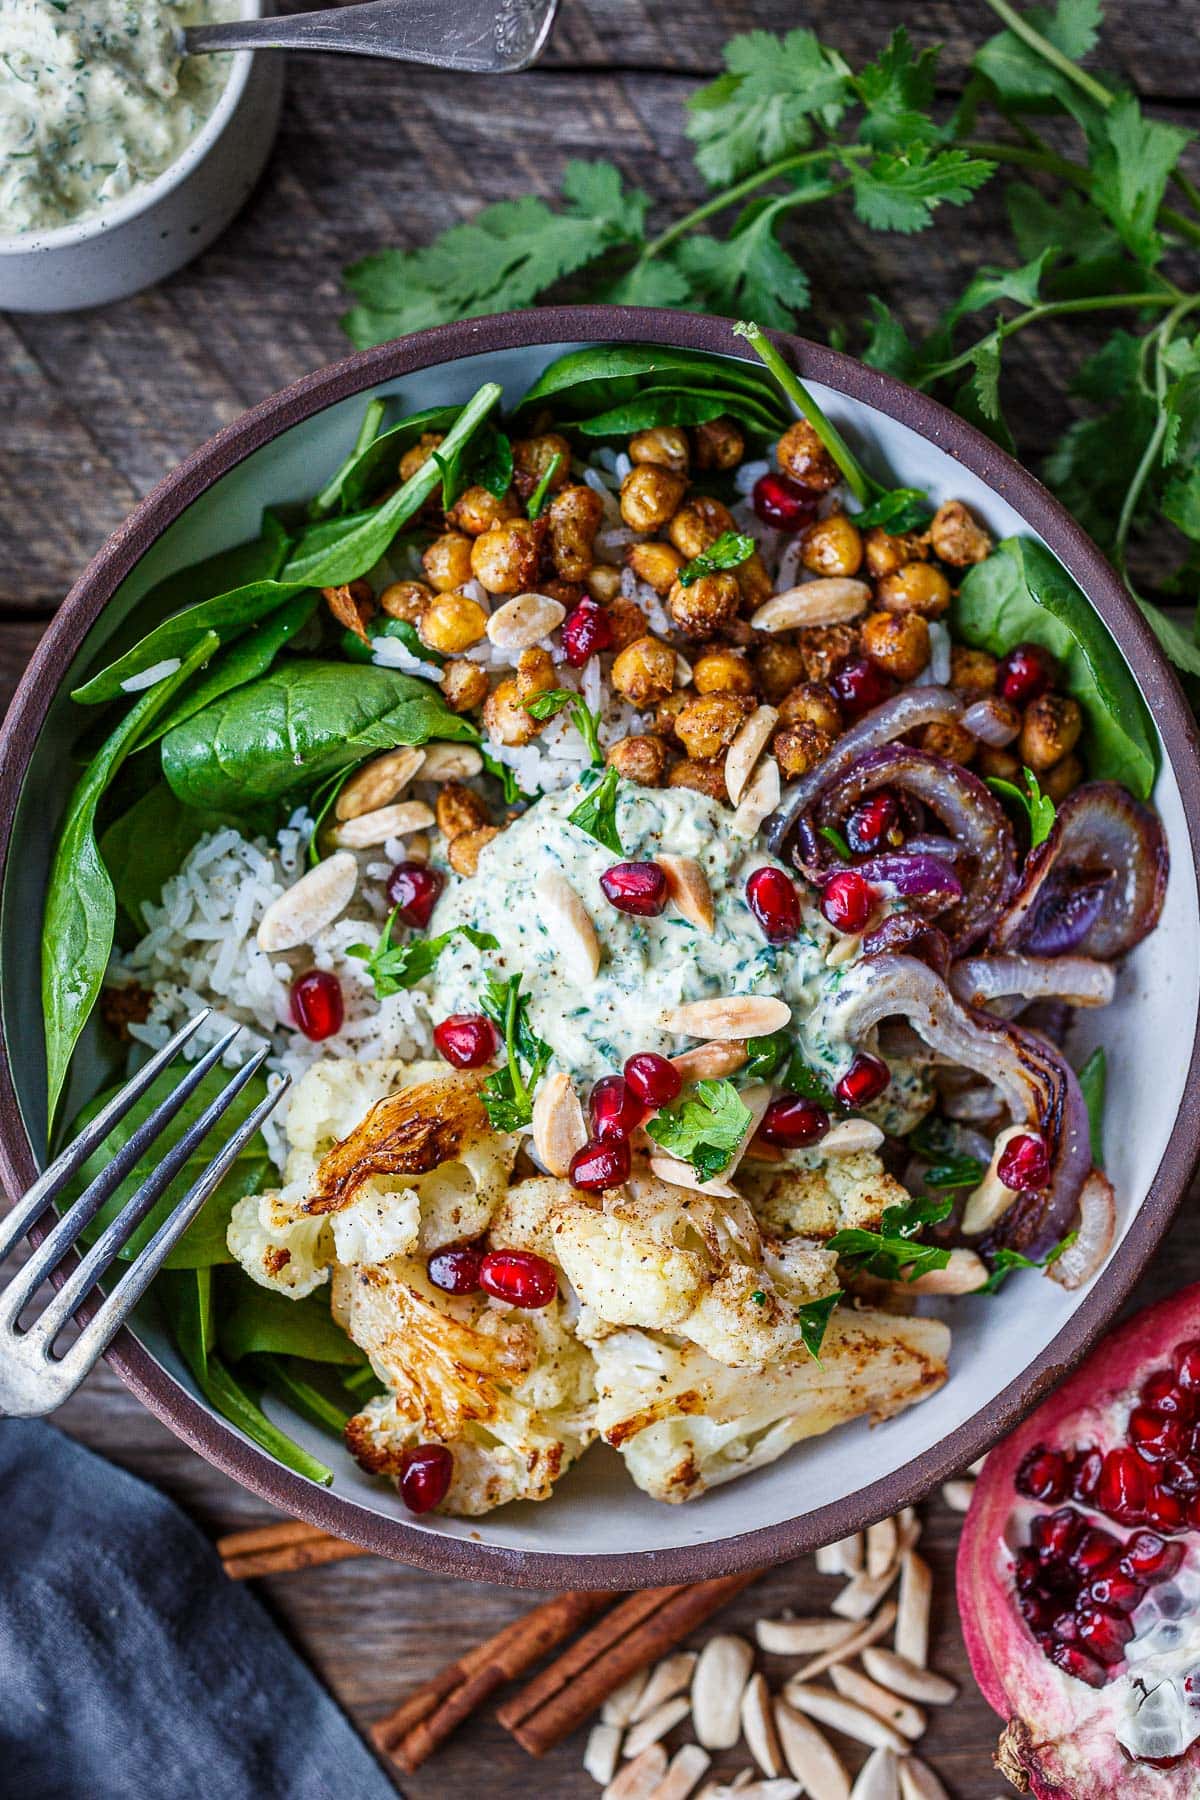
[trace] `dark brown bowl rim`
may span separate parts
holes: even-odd
[[[703,1544],[618,1555],[531,1552],[427,1532],[315,1485],[278,1465],[190,1394],[126,1331],[115,1342],[107,1358],[129,1389],[185,1443],[273,1506],[381,1554],[440,1574],[534,1588],[630,1588],[703,1579],[796,1557],[899,1510],[978,1458],[1019,1420],[1076,1364],[1125,1300],[1173,1219],[1200,1152],[1200,1019],[1194,1031],[1186,1090],[1172,1136],[1140,1210],[1097,1283],[1052,1342],[999,1396],[924,1453],[852,1495],[795,1518]],[[159,536],[198,496],[255,450],[309,416],[380,382],[474,354],[563,342],[645,342],[727,354],[739,348],[726,320],[659,309],[569,305],[507,313],[443,326],[358,353],[305,377],[257,405],[209,440],[155,487],[97,553],[67,596],[29,664],[0,733],[0,893],[17,801],[42,723],[80,642],[118,586]],[[1098,548],[1038,481],[991,441],[934,400],[847,356],[793,335],[775,334],[801,374],[881,411],[937,445],[1012,505],[1077,579],[1122,647],[1157,723],[1182,796],[1194,864],[1200,876],[1200,756],[1192,713],[1152,633]],[[10,1194],[24,1191],[38,1172],[10,1075],[9,1050],[0,1018],[0,1177]]]

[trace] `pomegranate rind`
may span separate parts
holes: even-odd
[[[1125,1414],[1131,1394],[1154,1369],[1169,1365],[1177,1344],[1200,1336],[1200,1282],[1134,1315],[1106,1337],[1084,1362],[1029,1418],[987,1457],[963,1526],[956,1563],[956,1589],[961,1624],[972,1671],[985,1700],[1008,1725],[1001,1742],[1000,1767],[1016,1786],[1020,1775],[1040,1800],[1194,1800],[1200,1788],[1196,1746],[1174,1770],[1129,1761],[1114,1738],[1109,1689],[1095,1690],[1066,1676],[1045,1658],[1016,1610],[1006,1535],[1016,1505],[1015,1477],[1022,1460],[1037,1444],[1063,1448],[1095,1444],[1104,1450],[1124,1441]]]

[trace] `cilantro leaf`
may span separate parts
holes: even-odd
[[[938,1223],[948,1217],[953,1209],[953,1201],[948,1198],[943,1201],[917,1198],[905,1205],[884,1209],[879,1232],[861,1228],[853,1228],[836,1232],[826,1246],[845,1261],[860,1263],[869,1273],[891,1280],[902,1279],[912,1281],[925,1272],[946,1267],[951,1253],[948,1249],[916,1242],[916,1235],[924,1225]]]
[[[524,702],[524,709],[538,720],[545,720],[555,716],[566,707],[571,707],[574,723],[587,747],[592,767],[603,766],[604,754],[599,742],[599,718],[586,704],[578,693],[573,690],[559,688],[536,694]]]
[[[729,1080],[705,1080],[699,1082],[677,1102],[660,1110],[646,1125],[647,1134],[664,1149],[681,1160],[689,1161],[702,1181],[711,1180],[727,1167],[752,1122],[752,1115]]]
[[[830,1111],[840,1110],[840,1103],[830,1088],[804,1060],[798,1048],[792,1055],[781,1078],[782,1084],[787,1090],[821,1105]]]
[[[896,29],[877,61],[864,65],[852,83],[866,114],[858,132],[861,142],[882,148],[934,140],[943,135],[930,113],[936,96],[935,86],[938,49],[928,47],[915,57],[907,30],[902,26]]]
[[[699,553],[680,570],[677,578],[684,587],[691,585],[705,575],[738,567],[752,556],[756,547],[754,539],[748,535],[727,529],[719,535],[709,548]]]
[[[479,1091],[493,1128],[512,1133],[531,1123],[533,1095],[553,1055],[552,1047],[535,1033],[528,1017],[528,1000],[520,991],[522,977],[518,972],[503,981],[489,974],[480,1008],[503,1033],[505,1064],[487,1078]]]
[[[1050,1249],[1044,1258],[1037,1260],[1031,1259],[1021,1252],[1002,1247],[993,1252],[990,1275],[973,1293],[993,1295],[997,1293],[1009,1274],[1019,1269],[1049,1269],[1076,1240],[1078,1233],[1073,1231]]]
[[[989,179],[996,165],[958,149],[932,149],[928,144],[915,144],[903,149],[881,153],[865,165],[855,165],[850,174],[857,216],[872,229],[910,233],[927,229],[939,204],[962,205]]]
[[[689,98],[688,135],[697,146],[695,162],[711,187],[722,187],[760,165],[805,148],[812,142],[814,119],[832,130],[849,101],[848,67],[838,54],[823,47],[811,31],[798,28],[781,37],[759,29],[732,37],[723,50],[726,72]]]
[[[568,816],[568,820],[607,849],[620,857],[625,854],[617,826],[617,805],[620,776],[617,769],[610,764],[599,781],[584,797]]]
[[[1078,94],[1067,76],[1044,59],[1035,48],[1008,29],[988,40],[975,55],[972,66],[990,82],[1004,103],[1018,108],[1053,101],[1072,111],[1079,102]],[[1084,56],[1095,46],[1102,17],[1102,0],[1060,0],[1053,14],[1039,6],[1028,9],[1023,16],[1026,22],[1066,56],[1076,61]]]
[[[748,1039],[746,1043],[747,1060],[743,1068],[744,1074],[757,1080],[770,1080],[787,1061],[791,1053],[791,1041],[786,1031],[780,1031],[767,1036]]]
[[[930,1166],[925,1173],[924,1179],[926,1186],[944,1190],[976,1187],[983,1178],[986,1171],[985,1166],[979,1158],[968,1155],[962,1155]]]
[[[1127,92],[1117,97],[1088,130],[1093,178],[1091,193],[1096,206],[1108,217],[1120,238],[1140,264],[1151,268],[1161,257],[1164,245],[1155,224],[1168,179],[1193,135],[1181,128],[1145,117],[1137,99]]]
[[[494,950],[499,947],[496,937],[468,926],[456,926],[432,938],[417,938],[403,944],[392,944],[391,937],[400,908],[396,907],[389,916],[374,948],[361,943],[349,946],[346,953],[367,963],[377,999],[382,999],[412,987],[431,972],[441,953],[453,938],[461,935],[481,950]]]
[[[1002,778],[988,778],[987,784],[997,795],[1018,805],[1025,815],[1028,822],[1031,849],[1035,848],[1049,836],[1056,814],[1056,807],[1050,796],[1043,794],[1036,775],[1027,767],[1022,770],[1026,786],[1022,788]]]
[[[797,1308],[796,1317],[801,1327],[801,1339],[806,1350],[816,1363],[821,1366],[819,1354],[831,1316],[838,1303],[844,1296],[843,1290],[838,1289],[816,1301],[806,1303]]]
[[[794,314],[807,308],[812,294],[807,274],[776,237],[775,223],[795,202],[794,195],[786,194],[771,200],[760,199],[742,210],[729,236],[722,242],[704,233],[690,236],[677,246],[673,262],[684,275],[698,303],[727,315],[751,314],[771,327],[788,328],[794,324]],[[824,183],[826,193],[834,192],[831,182]]]

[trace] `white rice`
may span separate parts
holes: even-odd
[[[372,664],[414,675],[433,684],[441,685],[444,681],[444,671],[436,665],[424,661],[414,654],[401,639],[390,636],[378,636],[372,640]]]

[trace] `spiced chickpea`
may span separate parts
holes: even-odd
[[[632,734],[613,744],[606,753],[606,762],[627,779],[648,787],[660,787],[665,780],[670,761],[670,755],[666,744],[662,738],[651,735]]]
[[[816,682],[805,682],[796,686],[778,703],[779,723],[786,726],[807,722],[834,738],[841,733],[843,723],[841,709],[835,696],[826,685]]]
[[[948,608],[951,595],[949,582],[941,570],[929,563],[909,562],[892,574],[882,578],[877,584],[877,600],[882,609],[899,613],[916,613],[927,619],[940,617]]]
[[[539,549],[545,529],[539,523],[523,518],[516,518],[491,527],[472,542],[470,553],[470,571],[491,594],[513,594],[535,587],[539,561]]]
[[[802,722],[785,726],[776,731],[772,744],[772,749],[784,779],[793,779],[810,771],[828,754],[835,740],[831,734],[810,723]]]
[[[567,439],[560,434],[551,432],[513,441],[514,486],[522,499],[528,499],[554,463],[555,456],[559,459],[550,478],[548,492],[555,493],[570,480],[571,452]]]
[[[923,617],[914,613],[874,612],[863,621],[861,629],[862,649],[871,661],[901,682],[910,681],[928,666],[931,650],[929,626]]]
[[[474,830],[489,823],[486,806],[478,793],[457,781],[448,781],[439,788],[435,803],[435,814],[438,827],[448,841],[465,832]]]
[[[774,593],[774,585],[760,553],[755,549],[747,559],[732,571],[738,584],[744,611],[754,611]]]
[[[702,576],[687,586],[678,580],[671,588],[667,602],[667,608],[675,625],[689,637],[704,638],[713,636],[737,616],[742,593],[732,571],[719,571],[712,574]]]
[[[675,723],[681,713],[696,695],[692,688],[680,688],[658,701],[655,707],[653,724],[650,728],[654,734],[668,741],[675,740]]]
[[[622,696],[639,708],[644,708],[668,695],[675,685],[676,659],[674,649],[650,635],[643,635],[623,648],[614,661],[611,672],[612,684]]]
[[[477,664],[466,660],[450,660],[443,666],[442,693],[447,704],[456,714],[471,711],[482,705],[488,694],[488,678],[485,670]]]
[[[563,487],[546,510],[549,551],[556,571],[563,579],[576,581],[585,578],[594,560],[593,544],[603,517],[603,505],[599,496],[589,487],[581,484]]]
[[[443,440],[443,433],[426,433],[421,435],[417,444],[411,446],[403,453],[398,466],[398,472],[401,482],[406,482],[425,465]]]
[[[725,691],[696,696],[681,712],[675,720],[675,733],[690,758],[706,760],[717,756],[727,749],[754,708],[754,703],[749,697]]]
[[[500,828],[493,825],[484,825],[475,830],[462,833],[450,842],[447,852],[447,858],[452,869],[461,876],[470,877],[477,873],[480,854],[484,848],[500,834]]]
[[[435,597],[432,588],[419,580],[393,582],[383,589],[379,597],[379,606],[383,613],[389,617],[415,624],[432,603]]]
[[[806,628],[800,633],[797,641],[800,650],[805,678],[811,681],[827,681],[840,664],[850,657],[858,655],[861,647],[861,634],[857,624],[844,623],[828,626]]]
[[[987,652],[953,644],[950,655],[950,686],[968,703],[991,695],[995,689],[998,667],[998,660]]]
[[[676,512],[686,490],[686,478],[658,465],[646,463],[634,466],[622,483],[620,493],[620,509],[624,523],[638,532],[653,532],[666,525]]]
[[[667,778],[667,787],[684,788],[703,793],[713,800],[728,805],[728,794],[725,777],[724,756],[711,759],[689,759],[678,762],[671,770]]]
[[[1078,756],[1072,753],[1066,756],[1042,775],[1040,782],[1041,789],[1057,806],[1081,783],[1084,773],[1083,766]]]
[[[438,592],[450,592],[460,588],[472,578],[472,540],[459,532],[446,532],[435,539],[422,554],[422,564],[430,585]]]
[[[807,420],[797,420],[785,430],[778,443],[776,455],[779,468],[810,491],[825,492],[836,486],[841,479],[841,474],[836,464]]]
[[[417,628],[421,641],[429,648],[445,656],[461,653],[481,641],[486,633],[488,615],[477,602],[461,594],[447,594],[436,599],[421,616]]]
[[[744,434],[734,420],[725,415],[693,427],[692,438],[695,467],[701,470],[727,471],[736,467],[742,460],[745,448]]]
[[[582,581],[568,581],[556,577],[548,580],[540,578],[537,592],[558,601],[570,612],[576,607],[584,596],[586,590]]]
[[[692,559],[711,546],[722,533],[734,529],[733,517],[728,508],[719,500],[710,496],[696,495],[676,511],[667,528],[667,535],[670,541],[686,560]]]
[[[521,651],[516,666],[517,689],[522,701],[552,690],[556,685],[553,655],[539,646],[534,646]]]
[[[805,568],[819,575],[829,577],[849,577],[855,575],[861,566],[863,558],[862,535],[846,514],[838,512],[814,523],[803,534],[801,540],[801,560]]]
[[[637,433],[629,440],[628,454],[633,464],[653,465],[665,468],[679,475],[686,475],[689,465],[690,454],[688,441],[684,430],[671,426],[658,426]]]
[[[887,575],[893,574],[909,562],[924,560],[928,553],[923,541],[915,534],[889,534],[879,525],[868,529],[864,538],[864,552],[867,569],[870,575],[877,580]]]
[[[615,600],[620,593],[621,581],[621,570],[617,565],[606,564],[593,564],[584,578],[587,591],[592,598],[601,603],[607,603]]]
[[[934,552],[941,560],[954,567],[964,567],[982,562],[991,552],[992,541],[988,533],[977,522],[962,502],[953,500],[939,507],[930,526],[929,535]]]
[[[767,702],[776,705],[794,686],[805,679],[805,667],[802,653],[797,645],[772,639],[757,649],[754,658],[754,667],[758,683]]]
[[[1069,697],[1051,692],[1042,695],[1030,703],[1024,711],[1018,745],[1024,764],[1036,773],[1049,769],[1074,750],[1082,731],[1082,714],[1078,703]]]
[[[669,593],[685,560],[673,545],[659,541],[631,544],[626,554],[627,562],[639,580],[647,583],[661,598]]]
[[[966,765],[972,762],[978,750],[978,742],[969,731],[959,723],[950,721],[928,723],[918,734],[918,744],[920,748],[949,762]]]
[[[473,486],[466,489],[446,514],[447,521],[457,529],[474,538],[497,524],[524,515],[517,497],[510,491],[499,499],[483,486]]]
[[[486,734],[492,741],[509,746],[523,746],[530,743],[545,727],[524,706],[524,700],[515,677],[506,677],[491,691],[483,705],[483,722]]]
[[[754,673],[743,654],[728,648],[708,652],[699,658],[693,668],[693,682],[698,694],[725,691],[746,695],[754,694],[755,689]]]
[[[1020,759],[1007,749],[979,743],[975,760],[976,771],[984,780],[999,779],[1017,783],[1021,775]]]

